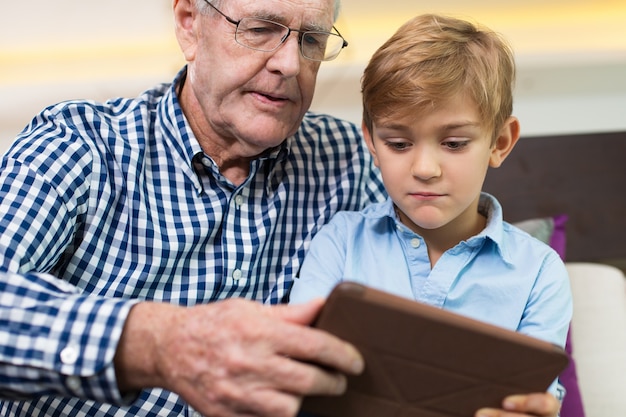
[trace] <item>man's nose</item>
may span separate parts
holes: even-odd
[[[275,51],[271,53],[272,55],[268,60],[268,66],[271,71],[278,71],[286,77],[292,77],[299,74],[302,57],[300,50],[300,46],[298,33],[292,31]]]

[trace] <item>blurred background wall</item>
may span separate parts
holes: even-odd
[[[359,78],[369,57],[398,27],[412,16],[424,12],[440,12],[477,21],[503,34],[514,46],[518,65],[518,79],[515,98],[515,114],[521,119],[523,136],[569,133],[626,130],[626,0],[590,0],[440,0],[436,1],[390,0],[382,1],[342,0],[343,8],[337,26],[350,45],[337,60],[322,64],[313,109],[331,113],[360,123]],[[173,32],[171,0],[112,0],[96,2],[89,0],[30,0],[6,4],[0,16],[0,152],[4,151],[14,137],[43,106],[65,99],[86,98],[101,100],[115,96],[133,96],[159,82],[169,82],[183,63]]]

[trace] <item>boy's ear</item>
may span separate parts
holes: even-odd
[[[372,134],[366,125],[363,121],[361,126],[365,142],[373,158],[373,161],[376,167],[380,167],[379,166],[376,150],[374,145],[373,142]]]
[[[516,117],[510,116],[505,122],[503,126],[500,130],[491,151],[491,154],[489,162],[489,166],[495,168],[499,167],[510,153],[520,137],[520,128],[519,121]]]

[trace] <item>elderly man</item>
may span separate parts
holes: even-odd
[[[281,1],[277,0],[175,0],[173,5],[177,38],[187,63],[171,84],[156,87],[133,99],[116,99],[103,103],[75,101],[52,105],[34,118],[3,157],[0,172],[0,380],[1,416],[294,416],[304,394],[340,394],[346,386],[345,374],[360,372],[364,365],[358,352],[343,341],[307,327],[323,304],[318,300],[302,306],[268,306],[284,301],[312,236],[338,210],[355,210],[383,198],[384,190],[355,126],[328,116],[306,113],[311,103],[320,62],[335,58],[347,44],[333,25],[339,7],[330,0]],[[549,397],[539,394],[519,397],[532,403],[519,409],[552,416],[558,406]]]

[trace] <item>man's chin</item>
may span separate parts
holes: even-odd
[[[254,142],[261,144],[267,144],[266,148],[270,148],[278,145],[283,142],[286,138],[291,136],[296,133],[301,122],[302,118],[300,118],[294,123],[293,119],[287,120],[264,116],[255,118],[251,120],[242,120],[244,126],[241,132],[246,132],[246,136],[250,138]]]

